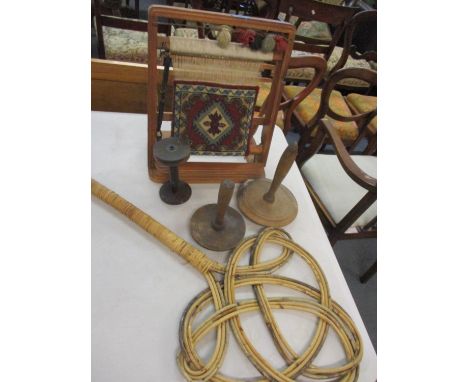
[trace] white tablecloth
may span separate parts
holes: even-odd
[[[196,294],[207,287],[205,280],[199,273],[126,218],[93,197],[92,204],[92,377],[94,382],[184,381],[176,363],[179,321],[185,307]],[[155,218],[189,242],[196,245],[189,234],[189,218],[199,206],[217,201],[218,184],[192,184],[192,195],[189,201],[179,206],[170,206],[163,203],[158,196],[159,185],[148,178],[146,150],[147,115],[116,113],[92,112],[92,176]],[[299,209],[298,217],[285,228],[299,244],[310,252],[320,264],[327,278],[332,296],[352,317],[362,337],[364,354],[361,364],[359,381],[372,382],[376,380],[376,354],[346,282],[297,167],[295,164],[283,182],[297,198]],[[304,348],[313,332],[316,320],[302,313],[278,311],[275,315],[286,337],[298,353]],[[253,343],[274,366],[284,366],[260,317],[253,313],[241,317],[244,329]],[[228,351],[221,371],[229,376],[246,377],[258,376],[258,371],[248,362],[230,334]],[[343,361],[344,354],[335,334],[331,329],[327,341],[314,363],[320,365],[336,365]],[[280,273],[317,286],[312,273],[296,254]],[[272,178],[277,163],[286,145],[286,141],[281,131],[276,128],[266,169],[266,176]],[[247,235],[255,234],[261,227],[246,219]],[[290,295],[288,290],[271,287],[266,289],[270,295]],[[205,251],[214,259],[225,262],[228,254]],[[210,342],[209,338],[200,345],[200,354],[209,354]],[[240,298],[252,295],[248,287],[237,292]],[[236,202],[234,197],[230,204],[236,209]]]

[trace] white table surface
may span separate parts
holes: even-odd
[[[94,197],[92,203],[92,378],[94,382],[165,381],[184,381],[176,363],[176,355],[179,347],[178,328],[182,312],[193,297],[207,287],[205,279],[185,261],[172,253],[140,228]],[[146,150],[147,116],[135,114],[92,112],[92,176],[158,220],[186,240],[196,246],[189,233],[189,218],[199,206],[217,201],[218,184],[192,184],[192,195],[189,201],[179,206],[167,206],[158,197],[159,186],[148,178]],[[296,165],[295,164],[283,182],[297,198],[299,209],[298,217],[285,228],[297,243],[306,249],[320,264],[329,284],[331,295],[352,317],[362,337],[364,355],[360,367],[359,381],[376,381],[376,354],[336,258]],[[286,337],[298,353],[305,347],[313,332],[316,319],[306,313],[275,311],[275,315]],[[253,313],[241,317],[243,326],[250,339],[263,355],[276,367],[284,366],[260,317]],[[221,371],[229,376],[246,377],[259,376],[258,372],[247,360],[230,333],[228,350]],[[344,354],[334,332],[330,330],[326,343],[314,363],[318,365],[337,365],[343,362]],[[279,273],[317,286],[311,270],[295,255]],[[281,131],[276,128],[266,169],[266,176],[272,178],[277,163],[286,145],[286,141]],[[289,291],[279,287],[266,287],[267,295],[292,295]],[[255,234],[261,227],[246,219],[247,235]],[[202,249],[217,261],[226,261],[227,253],[217,253]],[[200,355],[209,354],[210,344],[209,338],[200,345]],[[236,293],[241,298],[252,296],[248,287]],[[234,196],[230,206],[237,208]]]

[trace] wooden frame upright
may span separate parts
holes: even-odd
[[[199,23],[215,24],[248,29],[260,30],[283,35],[289,44],[284,52],[274,52],[272,62],[272,84],[266,107],[260,113],[256,112],[253,119],[253,129],[262,126],[261,142],[257,145],[250,144],[250,151],[254,156],[254,161],[247,163],[206,162],[187,162],[180,165],[179,170],[181,178],[190,183],[218,183],[225,179],[229,179],[235,182],[242,182],[248,179],[264,176],[264,169],[267,160],[276,119],[281,99],[281,94],[284,77],[287,71],[295,36],[295,29],[293,25],[285,22],[271,20],[198,10],[158,5],[151,5],[148,11],[148,145],[148,166],[150,178],[156,182],[165,182],[168,178],[168,168],[158,165],[153,158],[153,146],[156,141],[158,93],[159,84],[162,78],[161,67],[158,71],[157,49],[169,45],[169,39],[158,35],[158,19],[191,21]],[[172,121],[172,112],[164,111],[163,121]],[[173,76],[169,75],[169,82],[173,81]]]

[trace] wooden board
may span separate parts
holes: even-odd
[[[132,113],[147,114],[147,65],[143,64],[97,59],[91,59],[91,110],[96,111],[123,112]],[[172,86],[168,86],[167,95],[166,111],[172,110],[172,105],[173,91]]]

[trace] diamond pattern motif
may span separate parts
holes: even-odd
[[[209,105],[200,115],[200,117],[193,122],[197,127],[197,132],[205,138],[207,144],[216,144],[232,131],[233,123],[224,109],[222,103],[216,102]]]
[[[259,87],[247,86],[241,86],[221,85],[210,83],[182,81],[174,81],[174,118],[173,122],[175,131],[182,135],[186,135],[191,142],[192,154],[201,155],[248,155],[248,144],[251,137],[252,120]]]

